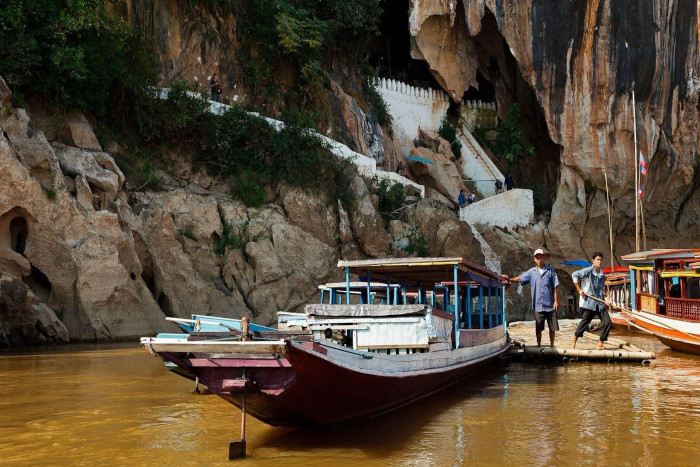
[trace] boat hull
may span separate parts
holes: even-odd
[[[336,345],[287,341],[284,354],[252,356],[224,355],[187,358],[187,354],[166,354],[167,358],[196,375],[210,390],[232,404],[240,408],[245,396],[247,412],[265,423],[278,426],[337,425],[350,423],[377,416],[412,402],[455,383],[493,362],[508,348],[510,341],[502,328],[481,332],[493,336],[482,344],[460,349],[402,355],[386,355],[348,350]],[[232,391],[226,386],[244,379],[254,382],[257,389],[253,391]]]
[[[632,324],[640,329],[650,333],[657,337],[661,342],[674,350],[687,353],[700,354],[700,322],[695,322],[667,317],[666,316],[642,312],[635,312],[631,313],[625,313],[625,316]]]

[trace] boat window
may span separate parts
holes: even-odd
[[[688,282],[686,290],[687,298],[692,299],[700,299],[700,278],[696,277],[688,278]]]
[[[681,296],[681,288],[680,284],[676,282],[670,287],[669,296],[669,297],[674,298],[680,298]],[[678,278],[673,278],[676,279]]]

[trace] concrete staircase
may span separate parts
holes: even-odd
[[[462,143],[461,156],[457,163],[461,171],[463,178],[470,179],[475,181],[477,191],[484,197],[488,197],[495,194],[495,188],[494,184],[497,179],[504,181],[504,175],[485,152],[466,126],[461,124],[457,130],[457,134]]]

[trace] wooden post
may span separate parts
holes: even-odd
[[[610,256],[611,266],[611,273],[615,272],[614,271],[613,241],[612,230],[612,225],[610,203],[610,195],[608,186],[607,175],[606,171],[604,171],[606,190],[607,207],[609,224],[610,249],[610,253],[611,257]]]
[[[639,236],[639,198],[638,194],[639,186],[639,169],[637,145],[636,113],[636,108],[634,86],[633,82],[632,98],[633,110],[633,117],[634,151],[634,162],[635,184],[634,194],[635,198],[635,241],[636,251],[640,251]]]

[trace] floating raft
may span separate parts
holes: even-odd
[[[520,357],[533,356],[551,359],[566,360],[585,360],[606,362],[611,361],[630,361],[648,363],[656,356],[653,352],[645,351],[622,339],[611,337],[604,344],[605,350],[599,350],[595,348],[600,336],[587,331],[577,342],[576,349],[570,348],[579,320],[559,320],[560,329],[556,334],[554,348],[550,348],[548,329],[546,325],[542,335],[542,347],[537,347],[534,321],[509,323],[508,331],[512,341],[512,345],[507,354]],[[594,328],[598,322],[593,321],[590,327]]]

